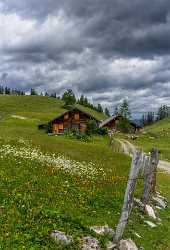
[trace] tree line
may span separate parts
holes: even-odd
[[[33,88],[31,88],[30,91],[30,95],[35,96],[37,95],[50,97],[60,99],[64,101],[65,105],[71,105],[76,104],[76,103],[92,109],[98,112],[103,113],[107,116],[110,116],[109,110],[107,107],[104,109],[101,104],[97,104],[97,106],[96,106],[89,102],[89,100],[83,95],[78,99],[76,99],[76,97],[72,90],[70,89],[66,90],[62,96],[58,96],[56,92],[49,93],[46,91],[45,93],[41,92],[40,94]],[[6,86],[0,85],[0,94],[3,95],[25,95],[25,92],[17,89],[13,89]]]
[[[144,126],[153,124],[153,123],[161,120],[170,116],[170,108],[166,105],[162,105],[158,108],[157,112],[147,112],[147,113],[142,115],[141,122],[142,125]]]
[[[31,88],[30,91],[30,95],[35,96],[39,96],[37,95],[44,96],[60,99],[64,101],[65,105],[70,105],[79,104],[85,107],[91,108],[92,109],[96,111],[104,114],[109,117],[110,115],[109,109],[107,107],[103,108],[101,104],[94,105],[90,102],[86,96],[82,95],[77,99],[74,93],[71,89],[67,89],[63,94],[62,96],[58,96],[57,93],[57,92],[48,93],[47,90],[44,94],[43,92],[39,93],[33,88]],[[116,115],[120,114],[127,118],[130,118],[131,115],[130,114],[128,102],[125,99],[120,106],[116,106],[115,111],[112,115]],[[17,88],[14,89],[7,86],[0,85],[0,94],[3,95],[24,95],[26,94],[23,90],[15,89]]]
[[[65,91],[61,98],[64,101],[65,105],[73,105],[77,103],[78,104],[82,105],[82,106],[90,108],[98,112],[106,114],[107,116],[111,116],[110,115],[109,111],[107,107],[104,110],[101,104],[97,104],[97,106],[96,106],[89,102],[88,98],[86,96],[82,95],[81,96],[79,99],[76,99],[76,97],[74,93],[71,89],[67,89],[69,90]]]
[[[25,92],[17,89],[15,88],[14,90],[12,87],[12,89],[6,86],[5,87],[2,85],[0,85],[0,94],[3,95],[3,94],[10,95],[25,95]]]

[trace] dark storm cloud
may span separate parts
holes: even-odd
[[[39,91],[44,90],[63,92],[65,88],[71,87],[78,93],[84,93],[96,102],[100,102],[112,108],[116,103],[117,105],[125,96],[132,105],[134,111],[138,109],[153,109],[162,102],[167,102],[170,83],[170,41],[170,0],[155,0],[151,2],[147,0],[109,0],[105,1],[101,0],[57,0],[59,1],[51,0],[3,0],[0,4],[0,28],[1,32],[0,49],[1,62],[0,71],[1,81],[27,90],[32,87],[36,87]]]

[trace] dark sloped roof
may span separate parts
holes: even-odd
[[[112,116],[101,122],[99,126],[100,128],[106,125],[110,122],[114,120],[119,117],[121,117],[121,115],[114,115],[116,116]]]
[[[100,128],[106,125],[110,122],[118,118],[118,117],[122,117],[122,115],[114,115],[116,116],[112,116],[105,120],[101,122],[99,126]],[[137,128],[141,128],[142,127],[133,121],[129,121],[131,125]]]
[[[141,126],[135,122],[134,121],[130,121],[130,124],[135,127],[140,129],[141,128],[143,127]]]
[[[49,122],[52,122],[57,119],[70,112],[75,111],[79,111],[85,114],[89,117],[99,122],[101,121],[98,119],[93,115],[85,111],[78,107],[72,106],[74,107],[69,107],[69,110],[67,110],[61,113],[56,117],[52,120]]]

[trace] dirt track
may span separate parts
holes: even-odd
[[[122,139],[120,140],[118,140],[121,145],[122,148],[124,153],[129,155],[132,156],[136,149],[136,145],[135,147],[133,144],[126,140]],[[158,167],[163,170],[169,173],[170,175],[170,162],[166,162],[166,161],[159,160],[159,162]]]

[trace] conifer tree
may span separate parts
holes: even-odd
[[[65,105],[74,105],[76,103],[76,99],[75,95],[71,89],[67,89],[69,90],[65,91],[62,97],[62,99],[65,103]]]
[[[129,110],[129,105],[126,99],[125,98],[120,106],[119,112],[124,118],[129,119],[131,118],[131,114]]]
[[[105,114],[106,116],[110,116],[110,113],[107,107],[105,109]]]

